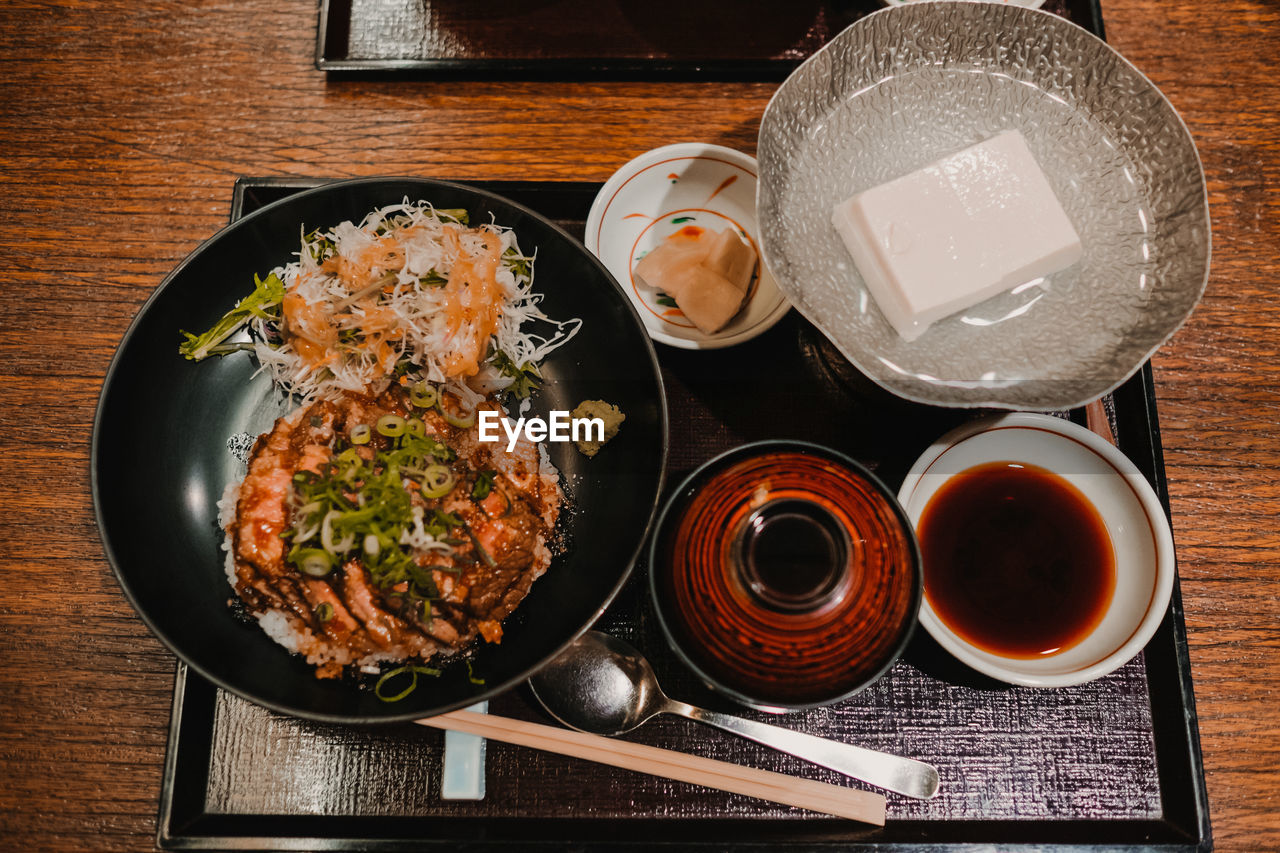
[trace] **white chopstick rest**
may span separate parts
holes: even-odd
[[[456,730],[449,730],[445,732],[441,782],[441,800],[482,800],[485,795],[485,737]],[[465,710],[482,714],[487,713],[488,702],[482,702],[471,706]]]

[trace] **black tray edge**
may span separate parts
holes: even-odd
[[[614,80],[619,81],[664,80],[782,81],[802,60],[727,60],[705,61],[602,59],[477,60],[473,59],[342,59],[331,55],[335,45],[345,44],[349,36],[350,20],[334,11],[334,0],[321,0],[314,63],[317,70],[344,77],[418,77],[440,79]]]
[[[380,79],[391,78],[460,80],[464,79],[638,81],[651,80],[729,82],[782,82],[804,59],[686,61],[609,58],[595,59],[486,60],[464,59],[348,59],[335,56],[336,45],[345,44],[349,37],[350,20],[335,12],[334,4],[344,0],[320,0],[314,66],[319,70],[335,77]],[[1105,41],[1105,34],[1100,0],[1087,0],[1087,29]]]
[[[1198,842],[1197,851],[1208,853],[1213,847],[1208,795],[1204,775],[1203,761],[1179,575],[1175,569],[1171,606],[1166,620],[1172,633],[1173,659],[1156,658],[1147,665],[1150,679],[1152,665],[1172,667],[1168,675],[1175,678],[1182,695],[1182,714],[1173,714],[1167,709],[1152,704],[1153,733],[1169,731],[1186,744],[1185,749],[1164,755],[1157,747],[1157,761],[1173,766],[1180,775],[1191,780],[1189,797],[1178,799],[1171,797],[1169,789],[1162,785],[1162,805],[1166,815],[1172,815],[1188,837]],[[1134,461],[1154,487],[1166,515],[1172,521],[1161,434],[1159,428],[1157,399],[1152,365],[1149,360],[1126,385],[1142,398],[1142,406],[1147,422],[1145,433],[1149,436],[1148,457]]]

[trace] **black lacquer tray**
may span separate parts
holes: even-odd
[[[168,849],[377,850],[847,850],[1078,849],[1118,851],[1211,849],[1210,830],[1180,597],[1175,586],[1172,608],[1143,655],[1104,679],[1079,687],[1045,690],[1006,687],[959,666],[919,630],[902,661],[873,688],[839,705],[783,717],[784,725],[930,761],[941,769],[942,792],[927,803],[889,794],[888,824],[879,828],[499,743],[488,744],[486,799],[474,802],[439,799],[443,733],[411,725],[376,728],[329,726],[276,715],[224,692],[179,666],[159,815],[158,842]],[[793,312],[761,338],[733,348],[702,353],[659,347],[671,418],[668,484],[723,449],[760,438],[792,437],[825,443],[865,463],[895,490],[913,460],[934,438],[975,413],[927,407],[894,398],[858,375],[813,327]],[[642,565],[598,626],[627,639],[646,652],[671,696],[735,713],[703,688],[666,647],[644,591],[646,566]],[[840,784],[843,777],[688,721],[659,718],[630,735],[634,740]],[[1108,407],[1117,441],[1168,505],[1150,365],[1112,394]],[[597,184],[488,182],[481,185],[527,205],[579,235]],[[236,183],[233,218],[313,183],[264,178]],[[523,688],[496,698],[490,712],[548,722]],[[1081,411],[1063,415],[1085,422]]]
[[[744,3],[732,0],[491,0],[321,0],[315,65],[327,72],[516,79],[678,79],[779,80],[848,25],[883,6],[880,0],[798,0]],[[1101,35],[1102,21],[1098,0],[1048,0],[1043,7]]]

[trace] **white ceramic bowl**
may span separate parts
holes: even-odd
[[[927,577],[919,621],[943,648],[975,670],[1005,682],[1036,687],[1056,687],[1086,682],[1110,673],[1138,655],[1155,632],[1169,607],[1175,572],[1174,545],[1170,528],[1158,496],[1132,462],[1113,446],[1090,431],[1062,419],[1045,415],[1018,413],[978,419],[946,434],[928,449],[908,473],[899,492],[899,501],[915,526],[933,494],[952,477],[983,463],[1006,461],[1028,463],[1053,472],[1074,485],[1095,508],[1105,525],[1114,550],[1116,578],[1111,602],[1098,625],[1081,642],[1054,655],[1029,660],[998,656],[966,641],[943,622],[930,604]]]
[[[755,158],[729,148],[707,143],[681,143],[650,150],[625,164],[604,185],[593,203],[586,223],[585,244],[615,276],[634,304],[653,340],[681,348],[704,349],[725,347],[754,338],[776,324],[790,307],[761,258],[751,296],[742,311],[723,330],[708,336],[672,306],[659,304],[660,293],[637,282],[631,272],[642,256],[684,225],[695,224],[714,230],[735,227],[760,255],[755,205],[757,166]]]

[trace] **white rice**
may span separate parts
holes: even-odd
[[[233,481],[228,483],[216,505],[218,510],[218,525],[225,533],[220,547],[225,553],[224,570],[231,586],[235,589],[237,582],[236,568],[233,550],[234,546],[232,532],[241,485],[240,481]]]

